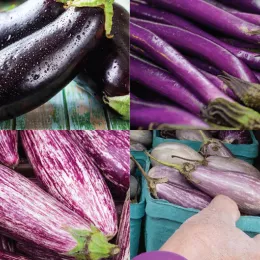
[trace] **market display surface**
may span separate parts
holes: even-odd
[[[93,260],[106,259],[127,260],[130,256],[130,225],[129,221],[130,209],[129,178],[130,174],[129,163],[129,131],[72,131],[29,130],[25,131],[0,131],[0,200],[1,204],[0,213],[0,260],[31,260],[50,259]]]
[[[260,174],[259,170],[253,166],[254,161],[258,156],[258,143],[253,132],[242,130],[230,131],[174,130],[149,131],[145,130],[131,130],[130,136],[131,150],[131,177],[130,181],[131,193],[130,218],[131,234],[130,238],[131,244],[131,258],[143,251],[151,251],[158,250],[175,231],[179,228],[181,224],[207,206],[214,197],[220,194],[228,196],[238,204],[241,216],[237,223],[237,227],[252,237],[260,233],[260,200],[259,196]]]
[[[248,3],[240,6],[236,1],[206,0],[131,0],[131,12],[130,35],[131,46],[130,65],[131,93],[131,129],[162,129],[171,127],[205,129],[221,127],[239,129],[260,129],[259,97],[260,81],[259,73],[260,67],[259,43],[260,39],[260,9],[254,1],[244,1]]]
[[[129,42],[129,17],[127,1],[120,1],[120,4],[112,2],[103,9],[103,2],[98,2],[90,7],[78,0],[76,4],[69,0],[70,8],[64,8],[67,1],[57,1],[30,0],[26,1],[5,1],[0,3],[0,49],[1,55],[0,64],[0,84],[1,88],[0,129],[129,129],[129,58],[128,54]],[[80,73],[85,77],[77,82],[72,80]],[[89,62],[93,70],[98,72],[98,78],[89,68]]]

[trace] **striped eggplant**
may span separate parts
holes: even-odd
[[[13,168],[17,166],[19,162],[18,147],[18,132],[14,130],[3,130],[1,131],[0,132],[0,163],[1,163],[9,167]]]
[[[119,246],[121,250],[119,251],[121,252],[112,259],[117,260],[130,260],[130,191],[128,191],[127,194],[123,207],[122,215],[121,216],[119,230],[117,236],[116,242]]]
[[[4,166],[0,166],[0,220],[0,229],[10,237],[18,241],[22,241],[36,245],[53,251],[58,254],[72,256],[77,260],[88,259],[95,260],[112,255],[118,252],[117,246],[109,244],[106,237],[102,233],[92,226],[90,221],[85,220],[81,217],[51,196],[25,177]]]
[[[179,171],[165,166],[155,166],[150,170],[148,174],[150,177],[157,178],[167,177],[168,181],[167,183],[162,183],[156,184],[156,193],[158,198],[166,200],[171,203],[187,208],[203,209],[210,203],[211,197],[204,193],[198,190],[187,183],[184,177],[180,175]]]
[[[234,144],[251,144],[252,142],[252,140],[250,132],[247,130],[228,130],[224,131],[220,131],[219,134],[218,138],[224,142]]]
[[[0,250],[7,252],[14,253],[15,251],[15,245],[13,240],[9,238],[5,237],[7,236],[0,235]]]
[[[152,150],[151,155],[156,158],[156,159],[166,163],[175,163],[180,164],[185,162],[196,161],[203,161],[203,157],[198,153],[194,150],[188,146],[183,144],[171,142],[172,143],[162,143],[157,146]],[[159,165],[161,164],[155,161],[156,160],[151,160],[151,164],[154,166]]]
[[[52,131],[44,130],[42,131],[32,130],[21,132],[21,137],[24,149],[33,168],[36,175],[44,185],[50,194],[91,223],[109,238],[114,237],[117,232],[117,216],[114,202],[110,192],[100,172],[93,162],[85,153],[83,149],[71,138],[70,131]]]
[[[20,241],[19,240],[16,244],[16,246],[17,250],[31,257],[33,257],[34,260],[47,260],[45,259],[52,260],[72,260],[76,258],[72,257],[61,256],[58,254],[50,250],[37,246],[33,245],[33,244]]]
[[[226,171],[220,170],[206,166],[198,166],[190,172],[188,171],[182,171],[182,172],[192,184],[200,190],[212,197],[219,195],[225,195],[231,198],[237,203],[239,208],[242,213],[250,215],[260,215],[260,179],[252,176],[249,176],[240,172],[230,171]]]
[[[111,131],[99,130],[96,131],[70,131],[72,138],[84,149],[88,156],[92,157],[96,165],[100,170],[103,174],[104,177],[114,184],[120,189],[126,192],[129,187],[130,166],[129,168],[129,130],[128,133],[124,140],[117,138]]]
[[[24,256],[18,255],[11,253],[3,251],[0,251],[0,259],[3,260],[32,260],[32,258],[28,258]]]
[[[260,173],[257,168],[243,160],[237,159],[239,158],[227,157],[214,156],[210,156],[206,158],[206,161],[205,161],[208,166],[214,168],[221,170],[228,171],[235,171],[240,172],[247,175],[255,177],[260,179]]]

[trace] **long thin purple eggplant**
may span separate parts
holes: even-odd
[[[212,63],[221,70],[225,71],[230,74],[236,77],[252,83],[259,83],[255,76],[249,68],[235,56],[228,51],[224,48],[214,43],[206,38],[200,36],[183,29],[174,26],[161,24],[150,21],[141,20],[141,19],[132,18],[133,22],[153,32],[178,49],[180,49],[201,57],[202,57]]]
[[[147,102],[140,102],[131,100],[131,127],[146,129],[154,129],[167,128],[173,126],[197,128],[205,129],[203,128],[210,128],[207,124],[197,117],[175,106],[160,105]]]
[[[3,251],[0,251],[0,259],[3,260],[31,260],[29,259],[33,260],[30,258],[28,258],[24,256],[18,255]]]
[[[202,0],[159,0],[147,0],[147,2],[156,6],[190,18],[191,19],[197,22],[210,27],[230,36],[243,40],[256,43],[260,43],[260,37],[259,33],[260,31],[260,27],[245,21],[225,11]],[[189,8],[192,6],[194,8]]]
[[[27,0],[22,4],[15,8],[9,11],[0,13],[0,50],[20,39],[25,37],[42,28],[56,19],[61,13],[65,11],[62,3],[57,3],[56,0]]]
[[[110,192],[100,172],[91,159],[85,154],[84,150],[79,147],[71,137],[69,131],[28,131],[21,132],[21,137],[24,148],[36,175],[41,181],[50,193],[65,205],[93,224],[97,228],[101,231],[109,238],[114,237],[117,232],[117,217],[114,203]]]
[[[250,12],[258,14],[260,14],[260,2],[257,0],[228,0],[230,1],[223,0],[219,0],[222,2],[230,4],[228,5],[233,5],[235,7],[240,9],[244,12]]]
[[[190,63],[178,52],[157,35],[133,23],[130,23],[131,37],[130,36],[132,43],[143,49],[155,60],[161,65],[169,70],[170,72],[179,77],[194,90],[207,105],[204,116],[208,119],[219,124],[224,124],[239,128],[243,128],[247,127],[248,129],[259,128],[260,120],[260,115],[252,109],[243,106],[235,102],[222,92],[204,76]]]
[[[90,221],[86,221],[74,212],[69,209],[50,195],[26,178],[12,170],[4,166],[0,166],[0,184],[1,196],[0,201],[1,205],[0,212],[0,226],[2,230],[14,239],[32,243],[62,255],[72,256],[76,259],[84,259],[85,257],[94,260],[109,256],[118,252],[117,247],[108,243],[106,238],[102,233],[92,226]],[[59,151],[55,150],[55,157]]]
[[[72,137],[75,141],[79,145],[84,149],[88,156],[92,157],[96,165],[100,170],[105,178],[115,184],[118,189],[121,189],[126,192],[129,187],[129,178],[130,174],[129,169],[129,149],[130,145],[129,138],[130,140],[129,131],[123,140],[119,138],[109,131],[96,130],[98,131],[71,131],[70,133]]]
[[[195,24],[181,16],[162,10],[138,3],[131,3],[131,14],[135,17],[146,20],[148,20],[164,24],[173,25],[171,26],[179,27],[196,34],[214,42],[215,43],[221,46],[233,54],[244,62],[252,68],[258,69],[260,66],[260,58],[257,52],[251,51],[250,49],[257,49],[257,45],[249,45],[248,49],[244,49],[244,45],[240,46],[241,44],[241,40],[238,46],[222,40],[210,34],[199,27]]]
[[[200,115],[204,105],[199,101],[197,97],[190,92],[187,88],[180,83],[168,72],[150,63],[135,56],[131,55],[130,62],[131,60],[130,67],[130,72],[131,80],[137,81],[139,83],[148,87],[148,88],[153,90],[164,96],[183,107],[193,114]]]
[[[18,165],[19,161],[18,148],[18,132],[13,130],[3,130],[1,131],[0,132],[0,163],[1,163],[9,167],[14,168]]]
[[[130,195],[128,191],[123,207],[123,210],[121,216],[119,228],[116,241],[116,244],[118,244],[121,250],[120,253],[113,258],[115,260],[129,260],[130,258],[130,210]]]

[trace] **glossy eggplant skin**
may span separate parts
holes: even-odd
[[[112,32],[113,38],[109,39],[104,37],[101,44],[90,56],[86,57],[81,66],[81,73],[77,76],[77,81],[82,84],[89,84],[89,77],[95,82],[97,87],[94,91],[101,95],[103,91],[107,96],[111,97],[127,95],[130,92],[129,75],[129,13],[124,8],[117,4],[114,4],[114,11]]]
[[[70,82],[76,75],[78,70],[78,66],[82,60],[89,52],[95,48],[104,34],[104,16],[102,8],[94,8],[70,8],[54,21],[42,29],[3,49],[0,53],[0,120],[6,120],[23,114],[41,105],[46,102]]]
[[[29,0],[15,8],[9,11],[0,13],[0,50],[13,43],[31,34],[47,25],[49,23],[55,20],[61,13],[65,11],[62,4],[55,1],[57,0]]]

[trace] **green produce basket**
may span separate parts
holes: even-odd
[[[149,193],[147,187],[144,186],[146,198],[146,212],[145,235],[145,239],[146,251],[151,251],[158,250],[168,239],[186,220],[194,215],[199,212],[199,210],[191,209],[184,208],[173,204],[165,200],[153,199]],[[252,216],[241,216],[237,223],[237,227],[243,231],[247,234],[252,237],[260,233],[260,217]]]
[[[142,221],[145,214],[145,196],[142,191],[140,201],[139,203],[132,203],[130,206],[130,242],[131,246],[130,251],[130,256],[131,260],[134,257],[138,254],[141,229]],[[149,170],[150,163],[149,160],[146,155],[142,152],[136,151],[131,151],[131,153],[140,164],[146,172],[147,171]],[[136,171],[136,175],[141,177],[142,179],[142,188],[145,183],[139,170],[137,169]]]
[[[258,146],[259,144],[254,135],[252,131],[250,131],[251,136],[252,140],[252,144],[225,144],[226,147],[231,151],[234,156],[247,162],[251,164],[255,163],[254,162],[254,160],[258,155]],[[185,140],[171,139],[167,139],[160,137],[158,130],[154,131],[153,131],[153,147],[155,147],[161,143],[168,142],[175,142],[185,144],[197,151],[199,151],[202,142]]]

